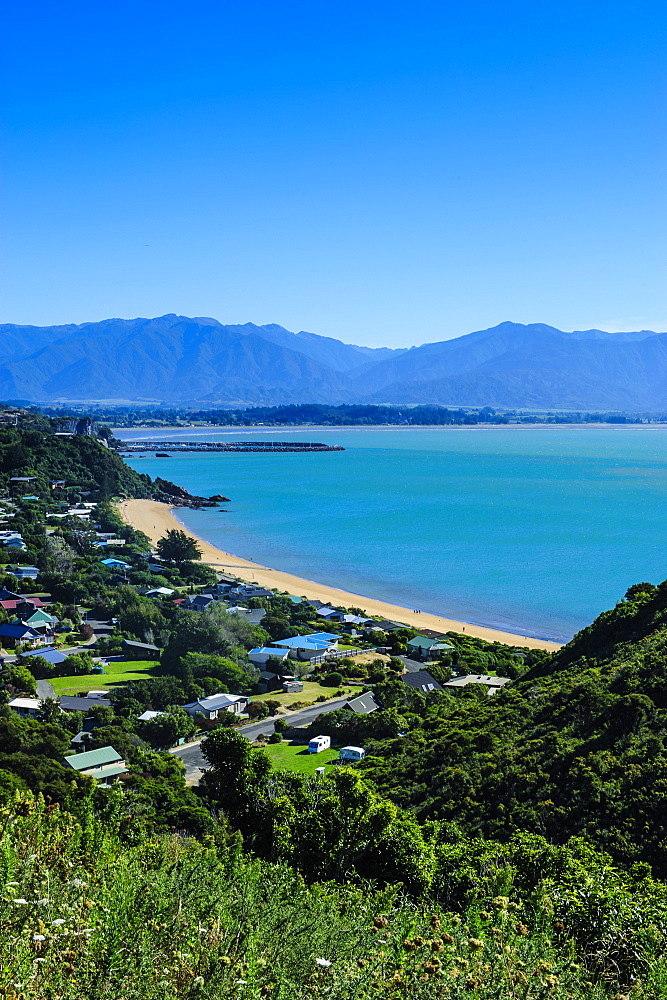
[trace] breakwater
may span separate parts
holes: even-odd
[[[124,443],[118,450],[124,454],[158,451],[162,453],[157,457],[169,457],[165,452],[249,452],[254,453],[261,452],[276,453],[285,452],[289,453],[300,452],[321,452],[344,451],[344,447],[337,445],[329,445],[317,442],[279,441],[189,442],[180,441],[172,442],[161,440],[157,441],[145,441],[130,444]]]

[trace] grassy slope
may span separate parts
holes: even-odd
[[[326,750],[316,754],[309,754],[303,743],[284,742],[280,744],[268,744],[265,749],[272,761],[274,767],[278,770],[294,771],[314,775],[317,767],[329,765],[333,761],[338,759],[338,749],[332,749]]]
[[[50,680],[57,694],[72,694],[76,692],[108,688],[132,680],[141,680],[149,678],[155,670],[155,663],[148,661],[111,661],[105,668],[105,674],[72,675],[54,678]]]

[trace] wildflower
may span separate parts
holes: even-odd
[[[65,919],[61,918],[56,919],[52,921],[52,926],[60,926],[66,923]]]
[[[316,958],[315,960],[317,965],[324,968],[327,968],[331,966],[332,962],[326,959],[322,958]]]
[[[382,928],[387,926],[388,922],[387,918],[383,917],[376,917],[373,919],[373,923],[376,928]]]
[[[34,941],[43,941],[46,939],[44,934],[33,934],[32,939]]]
[[[28,901],[26,899],[22,898],[17,898],[13,900],[14,903],[20,905],[28,905]]]
[[[523,936],[527,936],[529,933],[529,928],[523,923],[518,923],[516,926],[517,933]]]
[[[442,941],[448,944],[454,944],[455,942],[455,938],[450,934],[446,932],[442,934]]]
[[[481,939],[475,938],[471,938],[466,942],[470,948],[474,950],[480,950],[484,947],[484,943]]]
[[[34,958],[34,962],[43,964],[46,960],[43,958],[40,957],[35,959]]]
[[[42,898],[37,900],[37,905],[45,905],[49,903],[49,899],[47,898]]]
[[[197,976],[193,981],[193,985],[198,986],[203,986],[205,981],[203,976]]]
[[[75,887],[85,887],[88,885],[82,880],[77,878],[73,880],[72,879],[71,885]]]
[[[235,985],[246,985],[248,981],[239,979],[235,981]]]
[[[19,885],[19,882],[13,881],[11,882],[7,882],[6,885],[8,887],[15,887]]]

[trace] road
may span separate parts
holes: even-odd
[[[270,735],[274,730],[274,722],[276,718],[285,718],[292,725],[304,726],[309,724],[320,715],[342,708],[349,699],[348,696],[313,705],[304,709],[274,717],[240,727],[236,731],[247,737],[251,741],[262,735]],[[186,783],[195,784],[199,779],[201,771],[206,770],[208,765],[201,751],[199,743],[192,745],[174,748],[169,752],[181,758],[186,770]]]

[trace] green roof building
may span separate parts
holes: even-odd
[[[65,764],[80,773],[97,779],[106,783],[109,779],[114,780],[118,775],[127,773],[127,768],[125,762],[113,747],[109,746],[65,757]]]

